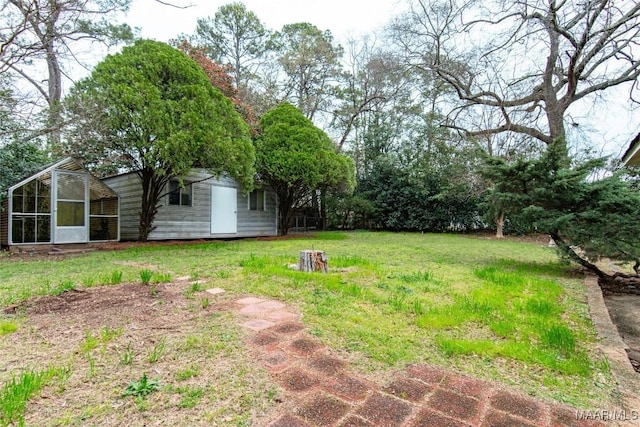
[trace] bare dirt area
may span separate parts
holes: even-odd
[[[278,389],[246,350],[244,332],[222,298],[200,290],[187,280],[151,285],[132,283],[67,291],[59,295],[35,298],[6,309],[6,314],[13,317],[18,326],[17,332],[0,337],[0,383],[5,383],[25,370],[42,370],[48,367],[62,368],[66,374],[51,381],[41,394],[28,402],[25,412],[25,425],[171,425],[181,426],[204,425],[260,425],[264,419],[270,418],[278,397]],[[122,395],[129,384],[140,380],[143,374],[157,381],[160,387],[146,398]]]
[[[638,314],[640,307],[640,295],[612,295],[604,295],[604,300],[610,315],[612,322],[615,324],[620,336],[629,348],[628,354],[632,365],[637,372],[640,372],[640,318]]]

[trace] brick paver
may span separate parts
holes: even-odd
[[[287,408],[293,408],[268,422],[267,427],[525,427],[605,427],[601,422],[577,420],[574,408],[534,399],[500,385],[453,373],[425,364],[414,364],[399,372],[386,384],[380,384],[349,371],[348,362],[336,356],[315,337],[308,333],[299,312],[279,301],[248,296],[235,301],[236,312],[241,316],[240,323],[248,332],[248,344],[258,359],[272,375],[273,380],[283,388],[291,401]]]

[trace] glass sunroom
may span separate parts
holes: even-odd
[[[7,229],[8,245],[81,243],[119,240],[119,199],[116,193],[71,158],[67,158],[49,166],[38,173],[8,188],[7,211]]]

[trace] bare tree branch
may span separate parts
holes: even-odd
[[[404,24],[395,27],[395,39],[415,68],[421,71],[431,70],[456,93],[450,112],[457,118],[454,128],[464,129],[469,137],[507,132],[523,133],[547,144],[566,138],[565,118],[569,108],[585,98],[621,85],[636,85],[640,74],[640,3],[609,0],[571,1],[541,0],[489,0],[485,1],[415,0],[413,9],[404,18]],[[474,122],[473,113],[478,108],[493,112],[488,115],[499,119],[493,126]]]

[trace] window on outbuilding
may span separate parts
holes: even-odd
[[[192,185],[189,183],[184,183],[184,187],[181,187],[179,181],[169,181],[169,205],[192,206]]]
[[[263,211],[265,210],[265,194],[264,190],[253,190],[248,196],[248,210]]]
[[[11,235],[13,243],[28,243],[49,242],[51,238],[51,190],[49,185],[50,181],[49,177],[43,177],[46,179],[34,179],[14,189],[12,195],[12,231]]]

